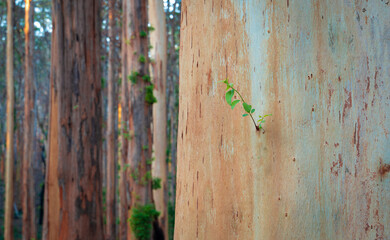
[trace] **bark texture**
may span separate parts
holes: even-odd
[[[25,65],[24,112],[24,139],[22,175],[23,176],[22,193],[23,225],[23,239],[27,240],[36,239],[35,210],[35,203],[34,199],[35,195],[34,187],[33,164],[32,164],[34,157],[33,153],[34,133],[34,123],[35,119],[34,112],[34,77],[33,64],[34,42],[34,24],[33,26],[34,6],[32,0],[25,0]]]
[[[8,240],[12,240],[13,238],[12,217],[13,219],[13,176],[14,154],[13,155],[14,147],[14,92],[13,69],[13,12],[14,0],[7,0],[7,39],[6,52],[7,56],[6,67],[7,96],[7,111],[6,144],[6,160],[5,175],[6,193],[5,200],[4,231],[4,238]]]
[[[178,174],[175,239],[389,239],[390,194],[389,190],[390,176],[389,169],[390,89],[390,7],[383,1],[258,1],[222,0],[208,1],[184,0],[182,4],[180,59],[180,102],[178,148]],[[256,131],[250,119],[242,117],[243,109],[239,104],[232,111],[225,101],[225,86],[217,81],[229,79],[256,110],[255,115],[273,114],[264,122],[265,134]]]
[[[49,137],[49,157],[47,166],[46,189],[46,211],[47,231],[44,235],[45,239],[55,240],[62,239],[103,239],[102,198],[101,165],[102,130],[101,95],[99,60],[100,45],[99,40],[100,32],[99,15],[100,1],[96,0],[75,1],[65,0],[53,0],[53,19],[51,81]]]
[[[167,126],[166,103],[166,87],[167,65],[167,44],[166,25],[163,1],[157,0],[150,0],[149,5],[148,12],[150,20],[150,24],[155,30],[150,33],[150,44],[153,48],[151,50],[151,57],[155,61],[151,64],[152,76],[155,86],[154,93],[158,101],[153,106],[153,118],[158,121],[154,121],[153,134],[153,146],[155,159],[152,164],[152,177],[161,179],[161,188],[153,191],[153,198],[156,208],[160,212],[159,221],[159,226],[164,232],[165,239],[168,239],[168,222],[167,209],[168,205],[167,166],[167,158],[166,154],[167,150]]]
[[[115,9],[115,4],[116,0],[109,0],[109,10],[108,14],[109,22],[109,36],[110,40],[108,58],[108,90],[107,125],[107,137],[106,135],[107,143],[107,174],[106,201],[107,205],[106,220],[106,240],[112,240],[116,239],[116,168],[117,163],[116,158],[116,154],[117,148],[115,135],[115,116],[116,118],[115,109],[116,102],[115,75],[115,60],[114,56],[115,52],[115,26],[116,22]]]
[[[121,170],[125,172],[121,176],[127,175],[126,179],[121,179],[122,183],[121,190],[126,192],[121,193],[121,203],[123,208],[122,201],[127,201],[127,207],[121,209],[129,209],[128,218],[131,218],[131,212],[134,207],[152,203],[151,172],[151,163],[153,141],[152,130],[152,105],[146,101],[148,94],[147,88],[151,85],[149,78],[148,40],[147,34],[148,30],[147,1],[143,0],[123,0],[123,9],[122,32],[123,36],[122,59],[122,69],[123,83],[122,96],[123,130],[122,134],[126,145],[122,145],[123,149],[127,148],[127,152],[121,157],[124,159],[121,165]],[[128,223],[127,236],[129,240],[134,238]],[[121,235],[121,239],[124,239],[124,235]],[[126,230],[122,229],[121,234]],[[122,217],[120,221],[125,221]]]

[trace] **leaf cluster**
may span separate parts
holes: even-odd
[[[161,187],[161,178],[153,178],[152,181],[152,189],[155,190],[162,188]]]
[[[141,63],[145,63],[146,61],[146,57],[142,54],[141,54],[138,59],[139,62]]]
[[[231,108],[234,109],[234,108],[241,100],[243,108],[245,112],[242,116],[244,117],[249,116],[250,116],[257,131],[264,128],[262,128],[262,123],[266,122],[265,121],[265,117],[273,115],[271,114],[265,115],[263,116],[259,115],[259,119],[256,124],[252,114],[255,112],[255,109],[249,104],[244,100],[242,96],[238,90],[234,88],[233,83],[229,83],[227,78],[226,80],[220,81],[226,85],[226,90],[225,97],[226,101]],[[239,98],[239,99],[232,100],[235,95],[236,94],[237,94]]]
[[[143,38],[147,36],[147,33],[145,31],[141,30],[140,33],[140,37]]]
[[[128,80],[130,80],[132,84],[136,84],[137,82],[137,76],[139,76],[139,73],[136,71],[132,71],[130,75],[128,76]]]
[[[152,228],[152,224],[153,220],[159,216],[161,214],[154,208],[156,207],[152,204],[147,204],[143,206],[137,206],[132,209],[132,213],[130,218],[129,220],[131,228],[137,240],[149,240],[151,236]]]
[[[154,85],[152,84],[145,87],[145,101],[150,104],[152,104],[157,102],[157,98],[155,97],[153,93]]]

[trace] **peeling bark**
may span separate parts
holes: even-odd
[[[148,33],[147,1],[143,0],[123,0],[123,9],[122,32],[123,36],[122,59],[122,69],[123,81],[123,91],[129,94],[121,94],[128,99],[122,99],[123,102],[122,109],[128,111],[123,111],[123,119],[124,125],[128,126],[127,138],[121,148],[127,148],[127,156],[122,156],[123,161],[122,170],[126,167],[127,175],[127,179],[121,179],[122,185],[121,202],[129,200],[127,207],[128,211],[128,217],[130,217],[132,208],[139,205],[144,205],[152,202],[152,192],[151,179],[147,176],[151,174],[151,165],[147,163],[151,161],[153,141],[152,137],[152,105],[146,101],[146,88],[152,84],[143,78],[149,76],[148,41],[148,37],[141,34],[141,32]],[[127,238],[132,239],[133,235],[128,223]],[[124,190],[130,195],[125,196]],[[121,229],[122,235],[125,230]],[[130,80],[133,75],[133,82]],[[124,239],[123,234],[120,239]]]
[[[103,239],[102,198],[101,166],[102,130],[100,66],[99,62],[100,44],[99,40],[100,36],[99,11],[100,2],[96,0],[77,1],[63,0],[53,0],[53,22],[50,111],[49,142],[49,155],[47,167],[45,207],[46,212],[47,230],[44,234],[46,239],[54,240],[61,239]]]

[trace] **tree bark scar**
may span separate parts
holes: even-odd
[[[390,172],[390,164],[381,164],[381,165],[378,172],[379,172],[380,176],[383,177],[388,173]]]

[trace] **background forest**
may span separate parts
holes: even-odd
[[[238,0],[17,0],[0,1],[0,239],[92,239],[207,239],[390,239],[390,2],[386,0],[284,0],[280,1]]]
[[[135,171],[130,172],[131,167],[123,151],[125,143],[132,138],[128,123],[126,109],[123,104],[123,97],[134,77],[134,71],[123,70],[122,59],[132,39],[122,38],[126,19],[123,7],[127,4],[145,4],[140,1],[103,0],[97,1],[100,7],[99,15],[100,35],[99,61],[101,72],[101,103],[102,123],[101,127],[102,141],[101,148],[102,218],[107,239],[125,239],[131,230],[129,204],[130,178],[137,182],[144,181],[150,182],[155,196],[153,201],[159,216],[158,221],[144,209],[138,208],[139,219],[132,220],[132,226],[148,229],[151,220],[159,225],[163,236],[173,239],[174,219],[176,163],[176,142],[178,119],[179,37],[181,0],[149,1],[148,12],[148,28],[140,34],[148,41],[147,54],[138,56],[150,63],[150,76],[145,74],[144,78],[151,82],[162,82],[159,89],[154,91],[153,117],[154,141],[153,146],[141,146],[145,149],[150,147],[152,156],[147,159],[152,167],[141,176]],[[13,179],[12,228],[14,239],[38,239],[42,239],[46,219],[44,215],[45,189],[45,177],[48,182],[47,170],[49,143],[50,95],[51,60],[53,23],[52,18],[52,0],[34,0],[30,1],[16,0],[12,9],[13,49],[13,80],[15,104],[13,110],[14,121],[13,162]],[[6,86],[7,0],[0,0],[0,207],[0,239],[4,239],[5,214],[6,122],[8,113],[6,107]],[[147,239],[141,229],[138,239]],[[31,113],[26,120],[26,111]],[[26,151],[26,140],[30,149]],[[128,179],[121,183],[121,177]],[[31,66],[27,71],[26,62]],[[25,137],[27,130],[31,134]],[[26,19],[29,13],[30,20]],[[74,110],[80,107],[75,105]]]

